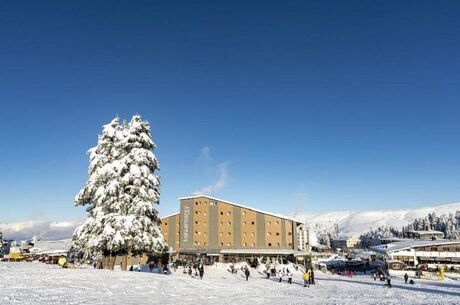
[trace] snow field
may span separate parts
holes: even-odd
[[[334,276],[316,272],[316,285],[306,288],[302,287],[301,273],[294,274],[292,286],[284,282],[279,284],[276,279],[267,280],[264,274],[251,268],[251,278],[246,282],[241,271],[234,275],[221,268],[206,267],[203,280],[192,278],[182,272],[181,268],[169,275],[147,273],[84,269],[71,270],[38,263],[0,263],[0,304],[47,305],[69,304],[107,305],[144,304],[320,304],[376,304],[431,304],[460,304],[460,283],[449,280],[441,283],[433,281],[418,281],[412,286],[404,284],[402,279],[394,278],[393,282],[394,288],[386,288],[381,281],[374,282],[369,276],[356,276],[349,278]]]

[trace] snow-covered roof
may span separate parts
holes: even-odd
[[[194,195],[196,196],[192,196],[177,198],[180,200],[193,199],[203,197],[208,198],[208,199],[222,202],[236,206],[246,209],[276,217],[282,218],[288,220],[293,221],[297,223],[303,223],[298,220],[291,217],[285,216],[278,214],[272,213],[255,208],[244,205],[237,203],[221,199],[205,195]]]
[[[460,244],[460,240],[433,240],[435,241],[427,240],[406,240],[397,242],[371,247],[374,250],[382,253],[390,253],[410,249],[415,247],[426,246],[448,245],[451,244]]]
[[[32,248],[28,249],[31,253],[40,254],[44,254],[61,253],[68,252],[71,247],[72,241],[71,239],[64,239],[66,240],[48,241],[37,241]]]
[[[414,231],[409,231],[409,233],[414,233],[422,235],[429,235],[433,234],[444,235],[444,233],[443,232],[434,230],[422,231],[412,230]]]
[[[163,219],[167,218],[178,215],[179,214],[181,213],[177,212],[176,213],[167,215],[160,218]]]

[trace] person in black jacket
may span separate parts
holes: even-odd
[[[203,264],[200,264],[198,268],[199,272],[200,279],[202,279],[204,274],[204,268]]]
[[[409,277],[407,273],[406,272],[404,276],[405,284],[409,283],[408,282],[408,279]]]
[[[250,272],[247,266],[246,266],[244,270],[245,276],[246,276],[246,280],[247,282],[250,275]]]

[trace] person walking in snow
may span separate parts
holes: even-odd
[[[310,284],[314,285],[315,284],[314,277],[314,273],[313,269],[310,269],[309,280]]]
[[[405,273],[404,276],[405,284],[409,283],[408,282],[408,279],[409,277],[407,273]]]
[[[372,276],[375,282],[377,279],[377,272],[373,272]]]
[[[281,283],[283,279],[284,273],[285,272],[280,269],[279,272],[279,282]]]
[[[391,283],[391,279],[390,275],[387,275],[386,279],[387,281],[387,285],[390,289],[392,287]]]
[[[288,283],[288,284],[292,284],[292,279],[293,273],[289,271],[291,270],[287,269]]]
[[[192,276],[192,268],[193,267],[189,266],[188,271],[188,275],[191,276]]]
[[[309,278],[310,276],[308,272],[306,271],[303,273],[304,287],[309,287]]]
[[[246,266],[244,270],[245,276],[246,276],[246,280],[247,282],[250,275],[250,272],[247,266]]]
[[[201,265],[198,267],[200,279],[202,279],[204,274],[204,268],[203,264],[199,264]]]

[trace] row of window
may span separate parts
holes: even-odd
[[[268,246],[271,247],[279,247],[281,246],[280,243],[272,244],[273,243],[268,243]],[[199,241],[195,241],[194,244],[197,245],[201,245],[206,246],[207,244],[207,242],[202,242],[202,243]],[[232,244],[231,242],[223,243],[225,242],[220,242],[220,246],[224,246],[225,243],[225,246],[232,246]],[[243,243],[242,246],[244,247],[248,247],[249,245],[248,243]],[[251,243],[250,246],[253,247],[257,246],[254,244],[256,243]],[[292,243],[289,243],[289,247],[292,247]]]

